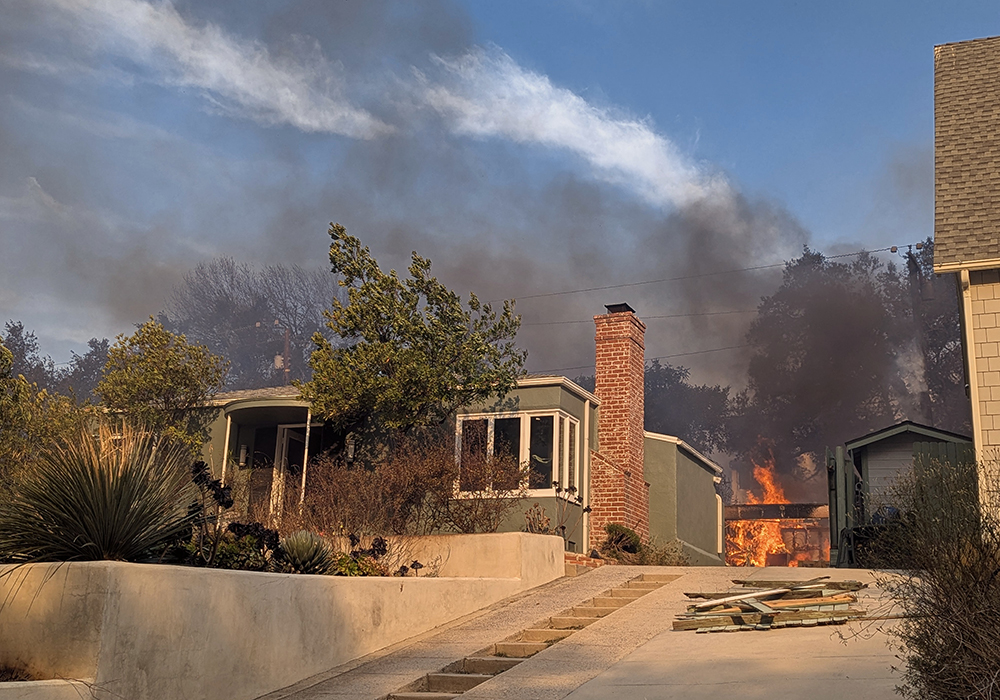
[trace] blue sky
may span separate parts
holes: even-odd
[[[909,243],[931,236],[933,205],[933,45],[1000,33],[997,3],[869,2],[865,3],[572,1],[282,2],[99,0],[0,1],[0,319],[19,319],[39,334],[43,350],[61,362],[90,339],[124,332],[167,304],[171,290],[194,264],[225,254],[250,262],[325,266],[328,222],[343,222],[386,266],[403,267],[412,249],[430,257],[446,283],[491,299],[519,297],[530,370],[577,369],[593,362],[591,317],[606,303],[628,300],[649,321],[647,353],[691,366],[695,380],[738,384],[746,359],[739,351],[700,352],[738,345],[760,297],[775,289],[778,269],[548,297],[539,294],[759,266],[794,257],[806,244],[832,254]]]

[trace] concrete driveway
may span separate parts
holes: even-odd
[[[867,572],[854,570],[766,568],[762,569],[634,567],[607,566],[573,579],[560,579],[422,636],[267,696],[267,700],[322,700],[351,697],[377,699],[413,681],[539,620],[643,573],[680,574],[679,578],[613,612],[460,696],[464,700],[584,700],[599,699],[629,700],[727,698],[781,700],[891,700],[899,678],[890,668],[901,664],[887,644],[889,637],[872,626],[891,622],[705,634],[672,631],[673,618],[689,603],[683,592],[726,590],[734,578],[803,580],[824,575],[840,580],[874,581]],[[858,605],[873,612],[884,608],[878,588],[861,590]]]

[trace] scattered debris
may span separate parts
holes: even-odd
[[[689,605],[686,612],[679,614],[673,624],[674,631],[694,630],[700,632],[745,631],[753,630],[762,631],[783,627],[840,624],[866,616],[866,610],[850,606],[858,600],[853,593],[868,586],[858,581],[831,581],[825,576],[803,581],[767,581],[733,580],[740,588],[717,592],[685,592],[687,598],[703,600]]]

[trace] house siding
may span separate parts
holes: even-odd
[[[868,494],[876,499],[886,495],[900,476],[910,470],[913,464],[913,448],[915,435],[911,433],[903,433],[878,442],[866,447],[865,469],[867,473],[863,475]]]

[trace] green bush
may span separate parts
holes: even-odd
[[[8,501],[0,504],[0,559],[15,562],[101,560],[134,561],[158,557],[169,545],[190,536],[192,525],[200,515],[195,507],[196,492],[190,478],[190,452],[181,444],[124,426],[114,432],[104,424],[95,435],[85,429],[68,439],[44,448],[39,459],[19,478]]]
[[[608,537],[600,546],[600,553],[622,564],[633,565],[664,566],[683,566],[688,564],[688,560],[679,541],[661,544],[652,539],[644,543],[636,532],[620,524],[610,523],[604,527]]]
[[[605,527],[607,538],[603,546],[610,550],[616,550],[630,554],[637,554],[642,545],[640,536],[633,530],[620,524],[614,523],[608,523]]]

